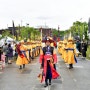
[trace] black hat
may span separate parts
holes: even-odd
[[[44,40],[41,41],[46,43],[48,40],[50,43],[54,42],[52,39],[48,38]]]

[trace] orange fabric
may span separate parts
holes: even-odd
[[[68,48],[70,48],[74,49],[74,51],[70,50],[68,50],[68,55],[67,53],[68,58],[67,63],[70,64],[75,64],[76,63],[74,57],[75,52],[74,45],[75,44],[68,44]]]
[[[28,61],[26,57],[24,56],[25,57],[21,57],[19,54],[16,62],[17,66],[18,65],[28,64]],[[26,46],[21,45],[20,48],[20,50],[24,50],[23,51],[27,50]],[[26,54],[27,56],[27,53]]]
[[[18,65],[28,64],[28,62],[26,58],[26,57],[21,58],[18,54],[18,57],[16,63]]]

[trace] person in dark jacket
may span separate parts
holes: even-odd
[[[87,45],[84,41],[82,44],[82,56],[85,57],[86,57]]]
[[[81,44],[79,40],[77,40],[76,45],[77,50],[80,52],[81,52]]]
[[[13,47],[12,49],[11,44],[8,44],[7,54],[8,58],[8,64],[12,64],[13,56]]]

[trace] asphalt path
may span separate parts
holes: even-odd
[[[69,69],[68,64],[65,64],[63,60],[59,54],[57,52],[58,61],[57,65],[55,66],[57,66],[57,70],[60,75],[60,77],[56,79],[52,80],[52,85],[45,88],[44,87],[44,83],[45,82],[41,83],[40,82],[37,76],[39,76],[37,75],[41,72],[40,69],[40,64],[38,62],[39,57],[36,57],[32,63],[28,64],[25,69],[19,70],[19,66],[16,65],[14,61],[11,65],[6,64],[6,68],[5,66],[4,70],[0,70],[0,90],[90,90],[90,61],[80,56],[81,57],[77,57],[78,63],[75,64],[73,69]]]

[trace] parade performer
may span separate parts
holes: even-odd
[[[56,62],[57,64],[57,57],[55,51],[54,52],[54,47],[51,47],[50,45],[51,41],[52,43],[53,41],[47,38],[48,39],[44,41],[46,45],[47,46],[43,47],[42,52],[41,52],[39,61],[41,65],[41,69],[43,69],[43,73],[41,74],[43,74],[43,78],[42,78],[41,82],[45,80],[45,86],[43,87],[47,87],[49,83],[50,86],[51,84],[51,80],[56,78],[60,75],[56,72],[55,67]],[[49,82],[48,84],[48,80],[49,78]]]
[[[59,48],[58,46],[59,50],[58,50],[61,55],[62,55],[62,51],[63,41],[59,41]]]
[[[25,46],[25,44],[24,46],[22,42],[21,42],[17,45],[16,46],[16,50],[18,53],[18,57],[16,63],[16,64],[21,66],[20,67],[19,69],[22,69],[22,65],[24,69],[25,68],[25,64],[28,64],[29,62],[28,58],[26,53],[27,49]]]
[[[73,68],[73,64],[77,63],[76,56],[75,58],[76,52],[76,50],[73,42],[74,42],[73,38],[71,37],[69,37],[68,41],[67,50],[66,48],[67,52],[67,56],[68,56],[67,60],[68,58],[67,62],[69,65],[69,69],[72,69]]]
[[[66,51],[67,47],[67,40],[64,40],[63,45],[64,43],[63,50],[64,51],[63,55],[64,53],[63,58],[66,64],[68,56],[67,55],[67,49]]]
[[[61,50],[62,48],[62,56],[61,56],[63,60],[64,58],[64,50],[65,52],[64,47],[64,42],[63,40],[62,46]]]

